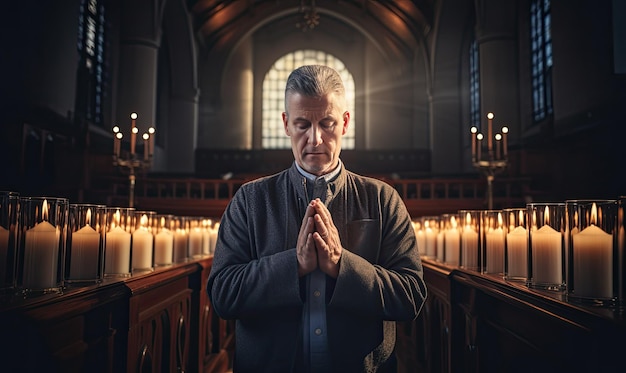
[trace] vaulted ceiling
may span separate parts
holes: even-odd
[[[188,0],[188,5],[192,11],[195,31],[202,45],[208,50],[229,50],[243,37],[248,33],[271,22],[293,18],[294,25],[305,20],[304,15],[313,9],[319,16],[319,28],[324,26],[324,17],[334,17],[364,32],[379,45],[384,45],[391,54],[410,54],[418,45],[422,44],[432,27],[434,16],[434,0],[220,0]]]

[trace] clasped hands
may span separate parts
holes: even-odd
[[[310,202],[307,207],[298,236],[297,245],[298,275],[303,276],[314,271],[317,267],[332,278],[337,278],[339,271],[339,262],[342,251],[342,247],[337,229],[334,224],[330,212],[319,198]]]

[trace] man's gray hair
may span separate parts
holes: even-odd
[[[306,65],[298,68],[291,72],[287,80],[285,91],[285,112],[287,112],[287,98],[292,94],[296,93],[310,97],[321,97],[333,92],[345,107],[345,88],[341,78],[337,71],[327,66],[321,65]]]

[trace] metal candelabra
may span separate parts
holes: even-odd
[[[478,132],[477,126],[471,127],[472,141],[472,164],[486,176],[487,182],[487,193],[488,209],[493,209],[493,183],[496,174],[505,170],[508,164],[507,138],[508,134],[508,127],[504,126],[500,129],[502,133],[497,133],[493,136],[493,123],[494,113],[487,113],[488,122],[487,135],[487,152],[483,151],[484,145],[483,143],[484,135]]]
[[[151,127],[142,135],[143,143],[143,157],[137,154],[136,150],[138,129],[136,125],[137,113],[131,113],[130,151],[121,152],[121,145],[123,134],[118,126],[113,126],[114,140],[113,165],[120,168],[124,173],[128,171],[129,187],[129,207],[134,207],[134,196],[137,170],[144,172],[152,166],[154,146],[155,129]]]

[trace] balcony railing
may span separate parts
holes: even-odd
[[[239,179],[158,178],[147,177],[137,179],[135,190],[135,208],[143,210],[153,210],[158,212],[179,215],[220,217],[236,190],[252,178]],[[462,209],[487,209],[486,194],[487,185],[485,179],[471,178],[404,179],[393,179],[381,177],[380,179],[393,186],[403,199],[410,213],[413,217],[456,212]],[[526,179],[497,179],[494,183],[494,208],[523,207],[527,201],[530,180]],[[128,202],[128,180],[121,178],[113,180],[113,193],[107,199],[107,205],[127,206]]]

